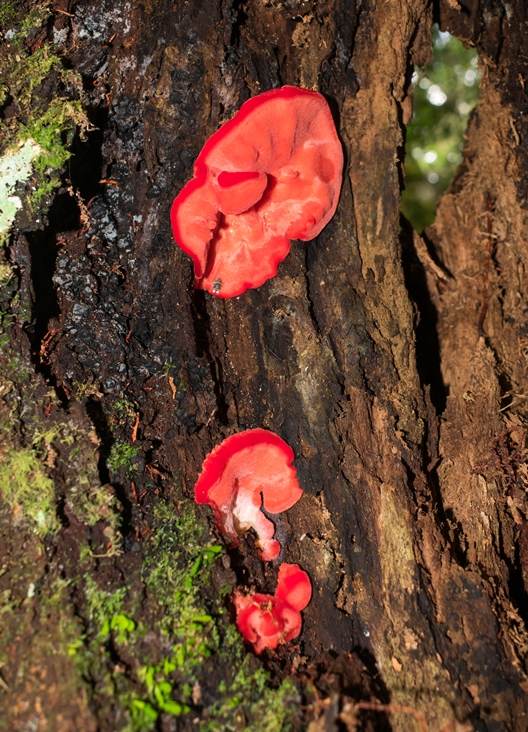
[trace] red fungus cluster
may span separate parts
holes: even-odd
[[[261,559],[266,561],[275,559],[280,552],[280,544],[272,538],[276,527],[260,510],[262,506],[270,514],[278,514],[292,507],[302,495],[292,463],[294,456],[292,449],[278,435],[263,429],[254,429],[233,435],[214,448],[205,460],[195,488],[195,499],[197,503],[208,504],[214,509],[218,527],[221,532],[230,536],[236,544],[239,535],[253,527],[258,537],[257,543]]]
[[[291,86],[285,86],[260,94],[244,103],[238,113],[211,136],[196,159],[193,178],[176,197],[171,212],[171,220],[176,243],[194,260],[195,286],[225,299],[239,295],[248,289],[257,287],[276,274],[278,265],[290,251],[290,239],[312,240],[335,214],[342,180],[343,153],[329,108],[322,94]]]
[[[201,473],[195,486],[195,499],[197,503],[210,505],[214,510],[219,530],[237,543],[239,535],[253,527],[257,535],[260,558],[265,561],[275,559],[280,553],[281,546],[273,537],[275,529],[273,524],[261,511],[262,506],[271,514],[279,513],[293,506],[302,494],[292,462],[295,455],[289,445],[277,435],[264,429],[252,429],[229,437],[211,451],[204,461]],[[246,595],[236,592],[234,599],[237,616],[237,625],[246,640],[251,643],[258,654],[266,648],[272,649],[298,636],[302,626],[301,612],[310,600],[312,590],[309,576],[296,565],[283,563],[279,568],[277,589],[274,595],[255,593]]]
[[[308,575],[295,564],[282,563],[279,570],[277,587],[274,595],[258,594],[244,595],[236,592],[234,602],[237,614],[237,627],[247,641],[251,642],[258,655],[266,648],[275,649],[278,645],[292,640],[300,634],[302,623],[300,611],[306,607],[311,599],[312,589]]]

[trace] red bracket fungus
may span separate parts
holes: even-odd
[[[244,103],[238,113],[209,138],[195,162],[194,177],[182,190],[173,202],[171,217],[174,236],[181,249],[191,256],[194,264],[195,286],[223,298],[235,297],[276,275],[278,265],[290,251],[290,239],[311,240],[319,234],[335,213],[342,181],[343,154],[329,107],[320,93],[291,86],[285,86],[260,94]]]
[[[236,546],[238,536],[252,527],[257,534],[260,558],[265,561],[275,559],[280,552],[280,543],[272,538],[275,531],[274,525],[260,509],[262,505],[268,513],[276,514],[286,510],[295,504],[303,492],[298,483],[295,469],[292,465],[294,454],[290,446],[275,433],[262,429],[252,429],[229,437],[211,451],[203,463],[202,470],[195,487],[195,501],[200,504],[208,504],[214,509],[218,527],[221,532],[231,536]]]
[[[280,567],[275,595],[261,594],[244,595],[236,593],[233,598],[237,615],[237,627],[247,641],[253,645],[255,651],[258,655],[266,648],[274,649],[280,644],[285,643],[297,637],[300,633],[302,625],[301,611],[308,605],[312,594],[311,582],[307,574],[296,565],[283,563]]]

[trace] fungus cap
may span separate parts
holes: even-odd
[[[276,274],[278,265],[290,251],[290,239],[311,240],[320,233],[335,213],[342,181],[343,153],[328,104],[320,93],[291,86],[285,86],[261,94],[246,101],[237,114],[209,138],[195,162],[193,179],[182,189],[172,205],[171,220],[176,243],[194,260],[195,286],[223,298],[233,297],[260,285]]]
[[[237,627],[246,640],[252,644],[256,653],[260,654],[265,648],[275,649],[279,644],[285,643],[297,637],[301,633],[302,621],[300,611],[304,609],[311,599],[312,589],[309,577],[298,565],[282,563],[279,570],[277,588],[274,595],[257,593],[246,595],[236,592],[233,599],[237,616]]]
[[[274,524],[260,511],[262,505],[268,513],[276,514],[286,510],[295,504],[302,494],[293,465],[294,454],[290,446],[275,433],[259,428],[232,435],[211,451],[204,461],[201,473],[195,486],[195,501],[200,504],[208,504],[214,509],[218,527],[221,532],[230,536],[236,545],[238,535],[246,532],[249,528],[253,528],[259,537],[257,543],[261,559],[268,561],[276,558],[280,552],[280,544],[272,538],[275,531]]]

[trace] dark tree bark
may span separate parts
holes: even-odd
[[[528,552],[526,456],[527,253],[525,243],[528,170],[526,104],[527,15],[523,3],[439,2],[252,1],[248,2],[63,2],[51,18],[69,30],[65,59],[83,77],[95,131],[87,143],[76,143],[68,174],[81,201],[83,227],[61,226],[59,219],[70,194],[60,194],[43,233],[15,229],[9,252],[12,264],[24,269],[24,256],[32,260],[32,293],[33,328],[28,345],[19,330],[20,350],[31,348],[36,371],[61,397],[51,416],[59,423],[74,418],[97,429],[100,481],[114,483],[124,510],[124,555],[102,561],[100,573],[126,572],[133,543],[160,491],[177,475],[188,501],[205,455],[225,437],[243,429],[263,426],[278,433],[293,447],[304,496],[295,507],[275,520],[284,549],[281,560],[299,563],[311,577],[315,596],[303,615],[302,668],[334,669],[335,660],[361,658],[372,677],[370,698],[389,704],[392,730],[418,729],[418,718],[397,709],[410,706],[431,730],[525,730],[527,726],[526,591]],[[345,171],[338,213],[315,241],[295,243],[275,278],[238,298],[223,301],[193,289],[191,260],[174,245],[168,219],[172,199],[192,175],[192,163],[206,139],[252,95],[285,84],[320,90],[329,101],[345,151]],[[405,128],[412,112],[410,81],[414,64],[424,65],[429,59],[433,19],[477,49],[483,73],[480,102],[470,121],[461,169],[439,207],[435,225],[419,238],[400,217]],[[130,425],[111,422],[116,399],[124,396],[137,405],[136,443],[146,464],[145,474],[116,480],[106,465],[112,441],[130,435]],[[250,539],[230,555],[238,580],[258,584],[269,580]],[[59,456],[52,473],[59,484],[72,468]],[[56,542],[74,541],[71,517]],[[151,491],[144,506],[135,500],[140,485]],[[86,730],[98,716],[84,707]],[[286,654],[270,662],[286,669]],[[42,357],[47,332],[54,338]],[[170,380],[159,370],[171,363]]]

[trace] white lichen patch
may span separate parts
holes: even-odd
[[[29,138],[15,150],[8,150],[0,159],[0,237],[7,233],[18,211],[22,206],[22,202],[19,196],[13,195],[16,183],[26,183],[32,172],[32,164],[41,152],[41,147]]]

